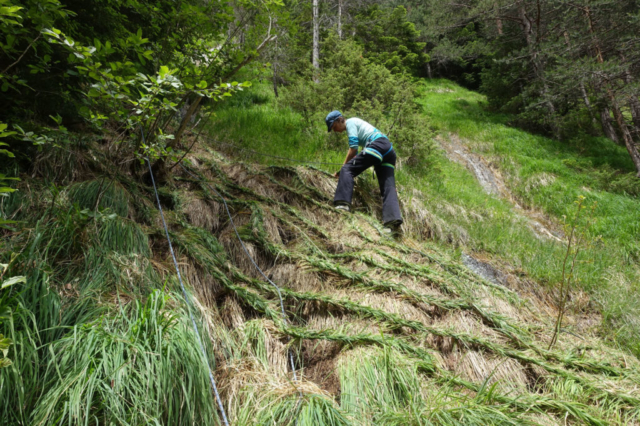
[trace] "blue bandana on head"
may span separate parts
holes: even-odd
[[[342,115],[339,110],[334,110],[327,115],[325,119],[326,125],[327,123],[328,132],[331,132],[331,129],[334,122],[340,117],[342,117]]]

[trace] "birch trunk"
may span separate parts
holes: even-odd
[[[315,70],[314,75],[314,83],[319,81],[318,75],[319,67],[319,30],[318,7],[318,0],[313,0],[313,31],[312,64]]]
[[[337,30],[339,38],[342,39],[342,13],[342,0],[338,0],[338,15]]]

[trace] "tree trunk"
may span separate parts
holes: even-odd
[[[586,90],[584,82],[580,81],[579,85],[582,97],[586,107],[587,107],[590,116],[592,120],[593,125],[597,125],[597,120],[594,114],[588,94]],[[568,49],[571,49],[571,43],[568,31],[564,29],[564,36],[566,45]]]
[[[191,104],[181,122],[179,127],[174,136],[174,140],[168,146],[174,149],[179,143],[193,115],[194,114],[203,98],[202,96],[197,96]]]
[[[524,2],[520,1],[518,4],[518,12],[529,53],[534,70],[535,77],[541,82],[542,86],[541,95],[548,110],[548,116],[549,124],[556,138],[559,138],[559,129],[557,125],[555,117],[556,111],[554,104],[548,99],[548,86],[544,77],[544,67],[537,50],[537,43],[532,39],[533,33],[533,28],[531,22],[528,17],[524,6]]]
[[[637,96],[633,92],[629,96],[629,106],[635,128],[634,127],[634,132],[637,139],[640,137],[640,102]],[[623,77],[624,82],[628,85],[633,85],[633,78],[628,68],[626,68]],[[620,57],[623,64],[626,63],[626,58],[621,52]]]
[[[342,0],[338,0],[338,15],[337,30],[339,38],[342,39]]]
[[[426,62],[426,66],[428,78],[430,79],[434,78],[432,76],[432,70],[430,64],[430,62]]]
[[[633,161],[637,171],[636,176],[640,178],[640,153],[627,126],[624,118],[616,102],[613,92],[608,88],[608,94],[611,103],[614,116],[622,133],[625,145]]]
[[[278,97],[277,78],[277,73],[278,45],[278,40],[276,39],[274,48],[273,69],[273,86],[274,94],[276,98]]]
[[[621,132],[625,146],[636,168],[636,176],[640,178],[640,154],[625,121],[624,117],[621,112],[614,94],[607,81],[605,81],[604,85],[606,93],[608,99],[616,121]],[[592,38],[592,42],[597,62],[601,64],[604,62],[602,52],[597,38],[595,35],[591,13],[588,6],[584,10],[588,23],[588,28]]]
[[[274,94],[276,98],[278,97],[277,80],[277,65],[274,61],[273,68],[273,86]]]
[[[606,106],[602,106],[599,111],[600,115],[600,119],[603,132],[605,136],[617,144],[622,146],[622,144],[614,127],[612,124],[611,114],[610,109]]]
[[[318,75],[319,67],[319,29],[318,6],[318,0],[313,0],[313,36],[312,59],[312,64],[315,70],[313,79],[316,84],[319,80]]]
[[[503,24],[502,20],[500,16],[499,7],[497,1],[494,5],[497,14],[496,17],[496,26],[498,33],[499,37],[503,35]]]
[[[596,124],[597,122],[596,118],[593,112],[593,109],[590,102],[588,94],[584,84],[581,80],[580,84],[580,88],[584,103],[588,110],[588,111],[593,123]]]

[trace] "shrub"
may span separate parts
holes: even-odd
[[[352,41],[342,41],[331,35],[325,42],[324,47],[323,69],[320,75],[320,81],[314,85],[301,77],[284,90],[283,102],[303,115],[308,126],[316,126],[318,121],[323,120],[327,112],[336,109],[340,110],[346,117],[359,117],[371,123],[388,136],[401,156],[409,160],[404,163],[411,166],[424,165],[433,146],[431,134],[426,117],[420,113],[419,107],[414,101],[417,90],[416,84],[408,77],[398,74],[394,74],[383,65],[375,63],[364,57],[362,47]]]

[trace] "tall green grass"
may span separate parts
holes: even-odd
[[[210,389],[208,375],[187,315],[183,311],[164,307],[171,298],[157,291],[150,295],[145,304],[136,302],[124,307],[117,316],[101,318],[93,322],[78,325],[65,337],[52,344],[49,349],[51,355],[42,383],[43,394],[33,412],[33,425],[57,423],[82,425],[92,418],[107,424],[164,424],[187,425],[192,424],[219,425],[214,397]]]

